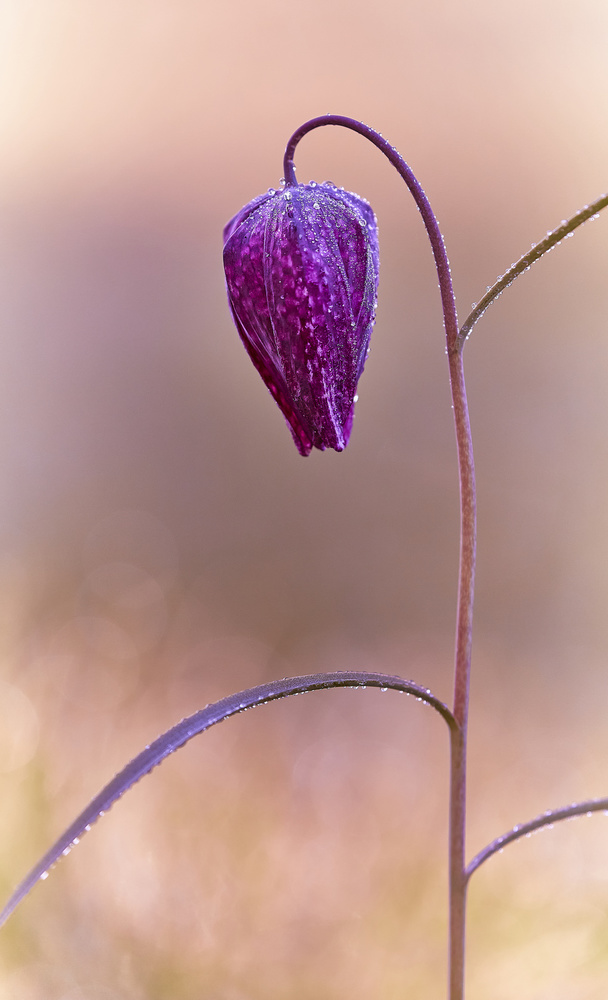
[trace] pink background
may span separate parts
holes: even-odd
[[[0,13],[0,695],[0,886],[4,895],[106,780],[160,731],[209,701],[264,679],[320,669],[378,669],[410,676],[449,701],[458,537],[456,464],[436,276],[420,219],[402,183],[375,149],[353,134],[327,128],[304,139],[296,157],[299,180],[333,180],[373,202],[382,244],[379,310],[349,448],[303,459],[239,342],[226,306],[221,265],[221,227],[243,204],[281,179],[284,142],[303,120],[328,111],[359,117],[386,135],[410,162],[435,207],[447,244],[461,317],[512,260],[607,187],[608,8],[603,1],[447,2],[313,0],[305,5],[185,0],[5,0]],[[430,712],[393,694],[338,692],[271,706],[213,730],[144,781],[21,908],[0,936],[0,999],[97,1000],[168,998],[348,1000],[445,996],[445,905],[446,733]],[[474,332],[465,354],[478,469],[480,549],[471,725],[470,854],[515,823],[575,799],[608,794],[608,393],[608,218],[599,218],[540,263],[496,303]],[[597,816],[518,844],[481,870],[471,888],[468,1000],[604,998],[608,979],[608,855],[605,820]]]

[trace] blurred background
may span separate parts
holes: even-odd
[[[348,451],[299,457],[281,416],[246,356],[227,311],[221,263],[221,227],[244,203],[281,180],[284,144],[299,123],[328,111],[358,117],[386,135],[411,164],[430,197],[447,242],[461,318],[510,262],[608,186],[608,9],[603,0],[517,0],[513,3],[313,0],[303,7],[266,0],[4,0],[0,6],[0,467],[0,888],[4,896],[110,776],[161,731],[210,701],[270,678],[325,669],[372,669],[410,676],[450,702],[458,537],[457,471],[437,282],[423,227],[403,184],[371,144],[340,129],[322,129],[304,139],[296,155],[299,180],[331,180],[371,200],[379,220],[381,247],[380,307]],[[354,1000],[445,997],[447,738],[439,716],[393,693],[340,691],[279,702],[217,727],[172,758],[126,797],[24,903],[0,935],[0,1000]],[[608,337],[608,218],[599,217],[536,266],[498,301],[472,334],[466,358],[479,487],[479,562],[472,694],[469,855],[503,831],[547,808],[608,792]],[[516,844],[481,870],[470,889],[468,1000],[604,1000],[608,981],[608,826],[595,816]]]

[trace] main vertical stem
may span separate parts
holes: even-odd
[[[466,760],[469,692],[476,541],[476,498],[473,454],[463,367],[462,354],[455,348],[449,352],[450,374],[459,464],[461,511],[460,563],[455,653],[454,698],[454,714],[459,728],[451,730],[451,751],[449,841],[450,930],[449,1000],[463,1000],[466,915],[465,841],[466,819]]]
[[[454,713],[457,724],[451,731],[451,758],[449,848],[450,937],[449,1000],[464,1000],[465,917],[466,909],[465,846],[466,812],[466,755],[476,537],[476,512],[474,462],[461,351],[463,344],[458,341],[458,321],[448,259],[442,235],[427,197],[411,169],[398,152],[379,133],[362,123],[344,116],[326,115],[308,121],[293,134],[287,144],[284,159],[284,175],[286,186],[297,184],[294,163],[295,149],[302,137],[314,129],[327,125],[346,127],[364,136],[384,153],[406,183],[419,209],[431,244],[438,276],[444,320],[459,464],[461,523],[461,538],[455,656]]]

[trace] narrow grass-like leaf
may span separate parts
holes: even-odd
[[[288,678],[263,684],[229,696],[202,709],[181,721],[159,737],[126,765],[86,807],[37,863],[18,886],[0,914],[0,927],[38,881],[46,877],[51,867],[71,850],[98,819],[131,787],[167,757],[194,737],[227,718],[251,708],[293,695],[334,688],[376,688],[393,690],[412,695],[431,706],[444,718],[451,730],[458,727],[448,707],[428,691],[415,683],[395,676],[370,672],[346,671],[321,673]]]
[[[586,206],[572,217],[564,221],[517,261],[490,287],[474,308],[463,324],[457,338],[457,350],[461,351],[474,326],[483,315],[487,309],[518,276],[529,269],[531,265],[569,236],[581,225],[590,219],[595,218],[600,211],[608,205],[608,194],[604,194],[593,202]]]
[[[519,839],[530,835],[544,828],[551,827],[563,820],[590,815],[596,812],[608,813],[608,798],[601,798],[574,803],[568,806],[547,811],[524,824],[517,825],[507,832],[494,840],[475,856],[466,868],[466,880],[470,879],[471,875],[489,858],[496,853],[500,852],[509,844]]]

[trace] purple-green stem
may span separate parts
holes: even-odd
[[[284,160],[284,176],[287,187],[297,184],[293,158],[297,144],[307,133],[318,127],[332,125],[346,127],[364,136],[383,152],[404,180],[418,207],[430,240],[438,276],[444,320],[459,466],[461,521],[460,560],[455,650],[453,715],[457,724],[451,728],[449,843],[449,1000],[463,1000],[466,902],[465,842],[466,822],[466,758],[476,540],[476,503],[474,462],[462,357],[458,342],[458,320],[449,264],[443,237],[427,197],[411,169],[394,147],[371,127],[344,116],[326,115],[308,121],[293,134],[287,145]]]

